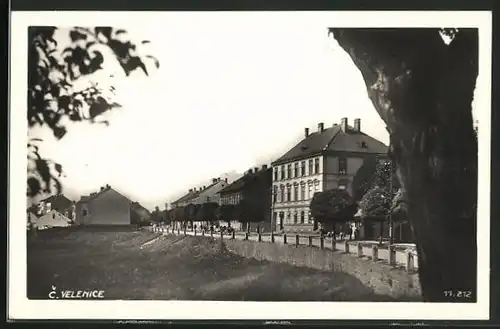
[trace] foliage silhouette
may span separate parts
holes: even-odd
[[[159,68],[159,61],[150,54],[142,55],[138,50],[138,45],[129,40],[125,30],[106,27],[87,28],[83,27],[74,27],[69,30],[70,45],[62,50],[55,37],[58,27],[46,26],[37,26],[28,28],[28,108],[27,113],[28,127],[41,126],[48,126],[58,140],[67,134],[67,122],[79,122],[86,121],[94,124],[101,113],[121,107],[114,100],[114,87],[104,88],[94,81],[83,89],[79,89],[74,85],[86,77],[90,77],[103,68],[106,52],[118,61],[126,76],[138,68],[148,75],[147,63],[152,61],[155,67]],[[63,189],[59,181],[63,171],[61,165],[42,157],[39,152],[40,139],[31,139],[28,143],[28,164],[27,197],[33,197],[41,193],[51,193],[54,187],[58,194]],[[146,44],[150,41],[144,41],[140,44]],[[105,120],[99,123],[108,124]]]
[[[469,290],[473,293],[470,302],[476,301],[477,273],[477,246],[476,235],[478,143],[473,124],[471,107],[478,74],[478,53],[479,37],[477,28],[442,29],[422,28],[330,28],[329,32],[346,52],[360,71],[365,82],[367,93],[381,119],[385,122],[390,138],[390,148],[389,155],[396,165],[396,170],[407,204],[407,215],[417,244],[420,282],[424,302],[450,302],[450,298],[444,295],[443,291]]]
[[[317,220],[323,224],[326,224],[336,222],[345,222],[352,219],[356,211],[356,205],[355,201],[346,190],[335,189],[331,189],[315,193],[311,201],[310,206],[311,215]]]

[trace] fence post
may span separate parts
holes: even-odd
[[[344,241],[345,249],[345,253],[349,253],[349,247],[348,240],[346,240]]]
[[[407,250],[406,253],[406,271],[410,271],[412,270],[414,266],[414,262],[413,253],[412,254],[411,250]]]
[[[376,245],[372,245],[372,260],[374,261],[378,261],[379,257],[378,259],[378,246]]]
[[[223,232],[221,231],[220,233],[221,241],[225,240],[224,239]]]
[[[309,236],[308,239],[308,244],[310,248],[312,245],[312,239],[313,241],[312,236]]]
[[[195,228],[194,230],[194,236],[196,236],[197,235],[196,230]]]
[[[322,234],[320,237],[320,249],[324,249],[324,238]]]
[[[395,249],[393,245],[389,245],[389,265],[394,266],[396,263],[396,253]]]
[[[287,244],[287,237],[286,233],[284,234],[283,235],[283,244]]]
[[[298,234],[296,236],[296,246],[299,246],[300,242],[300,238]]]
[[[178,228],[178,235],[180,235],[180,228]]]
[[[359,241],[357,244],[357,253],[358,257],[362,257],[363,255],[363,247],[361,243]]]
[[[232,239],[235,240],[235,232],[233,229],[232,234]]]
[[[203,238],[205,235],[205,231],[203,230],[201,231]]]
[[[213,237],[213,231],[211,228],[210,232],[210,236]]]
[[[186,237],[187,234],[186,227],[184,227],[184,234]]]
[[[275,232],[271,231],[271,243],[274,243],[275,242],[274,233]]]
[[[262,242],[262,236],[260,232],[258,234],[258,242]]]
[[[332,239],[332,251],[336,251],[336,241],[334,236]]]
[[[247,232],[245,232],[245,236],[244,240],[248,240],[249,238],[249,233]]]

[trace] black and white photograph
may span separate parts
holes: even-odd
[[[15,319],[358,319],[485,319],[489,318],[491,57],[491,12],[263,12],[13,12],[12,17],[10,139],[9,290],[9,316]]]

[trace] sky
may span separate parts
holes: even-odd
[[[105,116],[110,126],[82,123],[72,124],[67,135],[59,141],[55,140],[48,129],[37,128],[30,131],[30,137],[42,137],[44,141],[40,149],[44,156],[62,164],[64,171],[63,192],[69,197],[77,200],[82,195],[98,190],[101,185],[109,184],[125,195],[151,209],[158,205],[162,208],[191,188],[209,184],[212,178],[229,174],[232,178],[252,167],[270,163],[302,139],[305,126],[315,131],[320,121],[327,127],[339,122],[345,116],[352,125],[354,118],[361,118],[361,127],[364,132],[387,144],[389,139],[385,127],[368,98],[362,76],[349,57],[327,33],[327,28],[295,24],[261,27],[257,21],[244,23],[233,20],[223,23],[215,21],[200,28],[198,25],[179,22],[174,26],[143,23],[127,29],[132,40],[150,39],[149,49],[143,49],[158,58],[161,67],[148,76],[139,71],[126,78],[112,56],[105,59],[105,69],[97,75],[89,78],[103,85],[115,85],[117,92],[116,98],[123,106]],[[61,29],[56,36],[61,47],[68,42],[66,29]]]

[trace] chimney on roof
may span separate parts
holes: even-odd
[[[348,131],[347,130],[348,122],[348,118],[345,117],[341,119],[341,130],[344,132]]]
[[[356,132],[360,132],[361,130],[361,123],[359,118],[356,118],[354,121],[354,129]]]
[[[199,187],[199,190],[202,191],[203,189],[203,187]]]
[[[189,193],[193,192],[193,189],[189,189]]]
[[[225,183],[229,182],[228,181],[228,178],[227,177],[224,179]]]
[[[217,183],[217,178],[213,178],[212,180],[213,184]]]
[[[252,173],[252,169],[249,169],[247,172],[247,174],[251,174]]]
[[[262,170],[266,170],[268,166],[266,165],[262,165]]]
[[[196,192],[197,190],[196,186],[194,189],[193,187],[193,191]]]
[[[217,179],[217,182],[220,182],[221,180],[221,178],[219,176]]]
[[[206,188],[206,186],[203,186],[203,190],[207,189]]]
[[[258,172],[259,168],[260,167],[254,167],[254,171],[252,172]]]
[[[306,127],[304,131],[306,133],[304,135],[306,139],[309,135],[309,128]]]
[[[101,188],[100,186],[100,191],[102,191],[106,188],[103,186]]]
[[[324,130],[324,123],[318,123],[318,132],[323,132]]]

